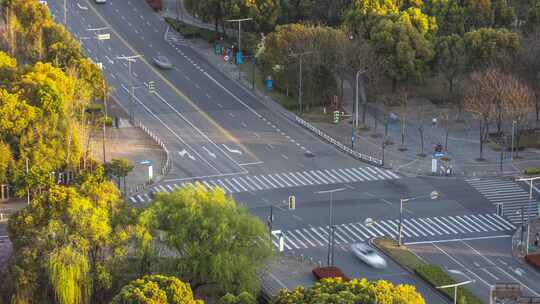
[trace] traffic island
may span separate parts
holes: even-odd
[[[436,287],[451,285],[457,283],[444,269],[436,265],[430,264],[426,262],[410,250],[405,245],[398,246],[397,241],[393,239],[384,237],[372,239],[372,244],[396,263],[410,272],[416,275],[449,299],[453,301],[454,299],[454,288],[438,289]],[[477,297],[468,289],[460,286],[457,290],[457,303],[478,304],[485,303]]]

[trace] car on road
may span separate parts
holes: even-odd
[[[172,69],[173,66],[169,59],[167,57],[160,55],[161,56],[154,57],[153,60],[154,64],[159,67],[163,69]]]
[[[372,247],[367,244],[363,243],[356,243],[351,245],[351,250],[354,255],[361,260],[367,264],[375,268],[385,268],[387,264],[383,257],[380,256]]]
[[[106,0],[94,0],[95,2],[96,3],[101,4],[105,4],[106,2]]]

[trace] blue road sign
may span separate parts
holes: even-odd
[[[149,160],[143,160],[138,163],[141,165],[151,165],[151,161]]]

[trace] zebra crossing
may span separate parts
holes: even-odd
[[[515,182],[511,180],[487,179],[469,179],[467,181],[472,187],[478,191],[488,200],[496,206],[499,204],[502,206],[502,215],[503,215],[515,224],[521,223],[522,219],[521,211],[523,206],[524,216],[525,221],[530,217],[534,217],[538,216],[538,199],[533,196],[533,203],[529,203],[529,193]]]
[[[503,233],[515,230],[516,226],[504,218],[496,214],[470,214],[466,215],[414,218],[405,218],[403,222],[403,236],[409,241],[415,241],[423,239],[430,239],[448,236],[462,236],[467,234],[482,233],[486,234],[491,233]],[[374,237],[396,237],[398,232],[399,220],[382,220],[368,225],[359,222],[355,223],[341,224],[335,226],[335,242],[337,246],[361,242],[365,242]],[[327,246],[328,242],[329,232],[328,226],[323,227],[311,227],[284,231],[276,230],[272,231],[272,242],[279,249],[279,238],[283,235],[283,241],[284,249],[289,250],[303,249],[315,247]]]
[[[323,185],[345,183],[399,179],[400,176],[389,170],[378,167],[370,166],[350,168],[338,169],[327,169],[256,175],[249,175],[237,176],[226,178],[184,182],[175,184],[168,184],[160,185],[150,188],[154,192],[170,192],[178,188],[189,186],[193,186],[198,183],[203,185],[208,188],[220,187],[228,194],[245,192],[289,188],[294,187]],[[151,200],[148,194],[140,194],[129,198],[132,203],[142,203]]]
[[[165,40],[171,44],[175,46],[186,45],[186,41],[179,35],[173,30],[170,30],[168,27],[164,36]]]

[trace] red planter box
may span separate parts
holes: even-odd
[[[321,280],[325,278],[332,278],[339,277],[346,281],[350,281],[350,278],[345,275],[340,268],[336,267],[319,267],[312,270],[313,275],[319,280]]]
[[[527,255],[525,258],[526,261],[531,265],[537,269],[540,270],[540,254],[534,254],[530,255]]]

